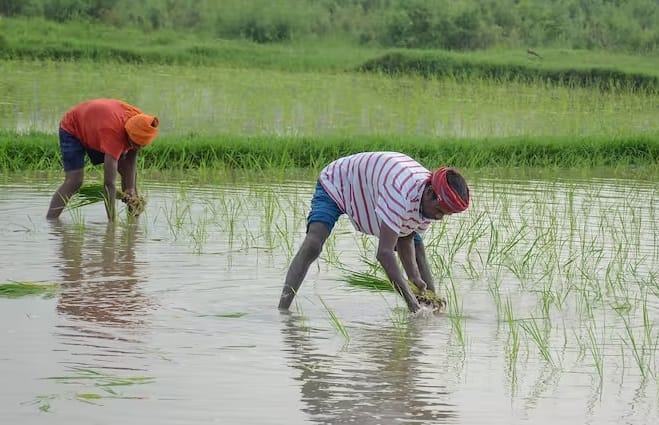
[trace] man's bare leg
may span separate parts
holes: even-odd
[[[311,263],[317,259],[322,251],[323,246],[330,233],[326,225],[320,222],[312,222],[309,226],[304,241],[290,265],[287,273],[279,304],[279,309],[285,310],[289,308],[307,273]]]
[[[82,184],[84,176],[84,169],[67,171],[65,174],[65,179],[63,183],[52,196],[49,208],[47,214],[47,219],[55,219],[59,217],[69,199],[79,190]]]

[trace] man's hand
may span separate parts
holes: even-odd
[[[121,201],[127,205],[128,211],[132,216],[137,217],[143,213],[146,205],[146,201],[142,196],[136,195],[134,190],[122,194]]]
[[[410,283],[411,282],[418,288],[419,294],[423,294],[428,288],[426,282],[419,278],[415,279],[410,279]]]

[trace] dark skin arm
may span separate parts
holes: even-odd
[[[133,196],[137,196],[137,155],[138,151],[135,149],[131,149],[118,160],[118,171],[121,177],[121,189],[123,193]]]
[[[424,244],[422,240],[420,243],[415,243],[415,249],[416,261],[422,280],[427,284],[427,289],[433,292],[436,292],[436,288],[434,282],[429,266]]]
[[[401,261],[401,263],[409,280],[419,288],[420,292],[424,292],[427,288],[427,285],[420,272],[420,269],[417,263],[416,256],[416,251],[413,239],[415,234],[411,234],[404,237],[399,237],[396,246],[396,250]]]
[[[398,244],[399,238],[397,233],[386,225],[381,223],[378,248],[376,257],[384,269],[387,275],[394,285],[396,289],[404,299],[410,311],[414,313],[421,308],[416,298],[407,284],[401,269],[398,265],[396,255],[394,249]],[[398,253],[400,259],[403,265],[415,263],[414,253],[414,249],[411,238],[407,243],[403,242],[401,246],[404,251]],[[416,279],[415,284],[421,280],[417,267],[416,269],[416,276],[412,276],[411,279]]]
[[[118,161],[108,154],[105,154],[104,159],[104,177],[105,199],[105,204],[108,221],[113,222],[116,217],[116,208],[115,204],[116,198],[116,188],[115,183],[118,170]]]

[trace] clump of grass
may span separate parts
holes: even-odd
[[[365,289],[379,291],[394,291],[394,287],[389,280],[364,272],[348,271],[344,278],[345,281],[352,286]]]
[[[72,197],[67,204],[67,209],[74,209],[104,201],[105,197],[104,188],[103,184],[92,184],[80,188],[78,192],[74,195]],[[116,196],[119,197],[119,190]]]
[[[0,297],[9,298],[17,298],[27,296],[41,295],[46,297],[54,295],[54,294],[58,287],[56,283],[43,284],[30,282],[9,282],[5,283],[0,283]]]
[[[80,188],[78,192],[71,198],[67,205],[67,209],[75,209],[100,202],[105,200],[105,188],[103,184],[97,183],[95,184],[87,185]],[[135,215],[138,215],[145,210],[146,203],[145,198],[140,195],[133,197],[128,196],[123,192],[117,188],[116,194],[116,198],[127,204],[129,211]]]
[[[377,291],[395,291],[393,284],[387,279],[364,272],[348,271],[344,279],[349,285],[357,287]],[[407,283],[416,297],[418,302],[422,305],[432,307],[433,311],[440,312],[444,311],[446,307],[446,300],[440,295],[428,290],[421,293],[416,285],[410,282]]]
[[[333,310],[327,305],[323,299],[319,297],[320,300],[323,306],[326,310],[334,328],[347,340],[345,341],[350,341],[350,335],[348,330]]]

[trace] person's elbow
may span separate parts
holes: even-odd
[[[379,247],[376,254],[376,259],[382,264],[384,264],[394,258],[395,258],[395,253],[393,248]]]

